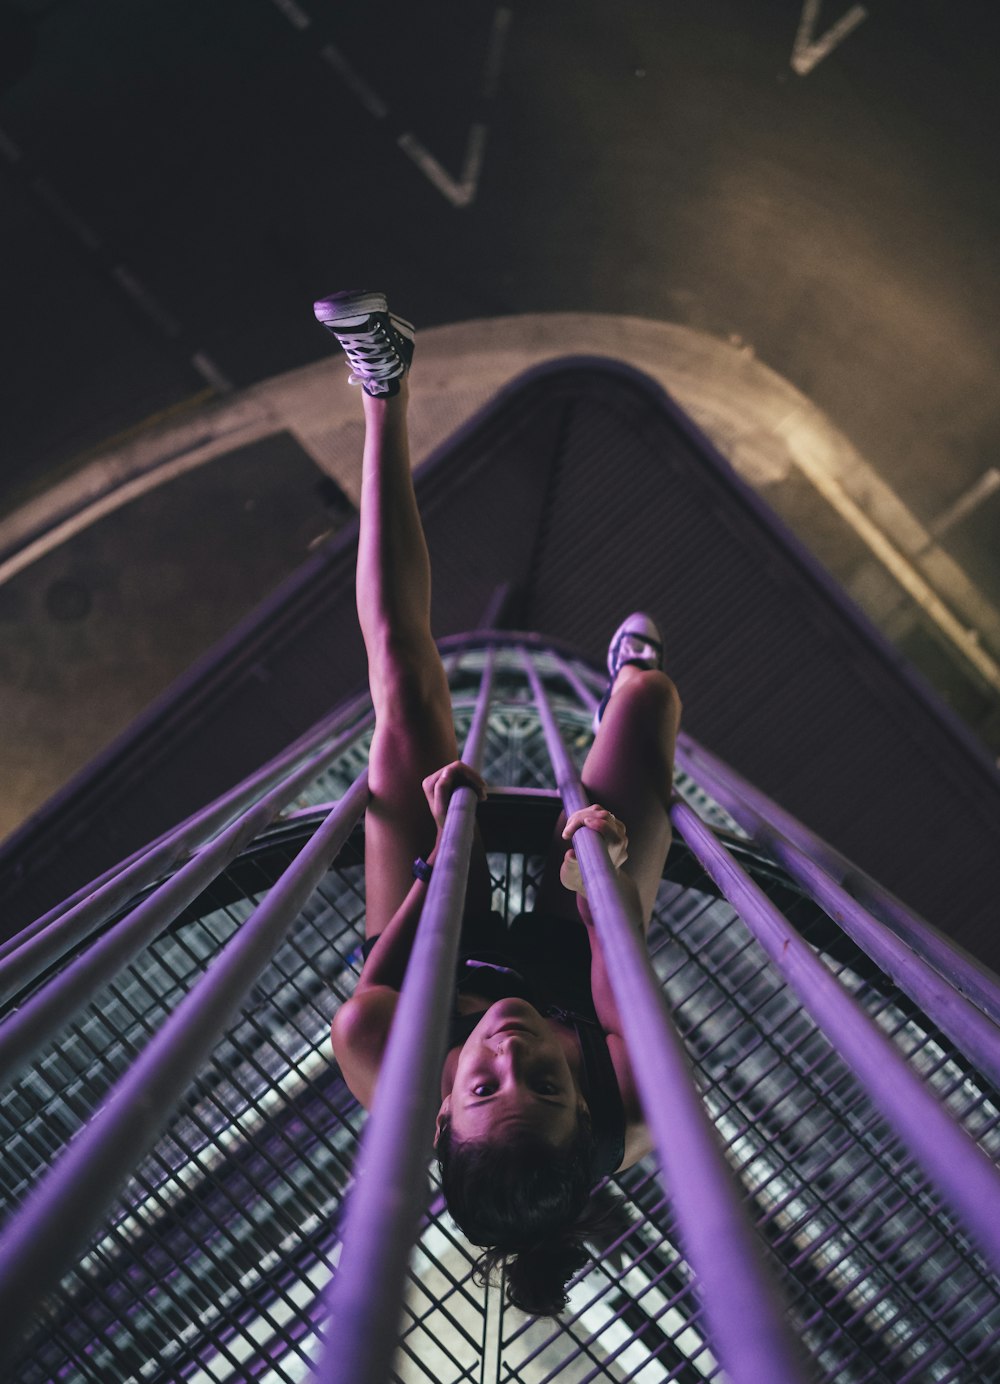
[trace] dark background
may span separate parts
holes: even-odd
[[[996,381],[1000,342],[998,130],[995,5],[964,0],[869,0],[863,21],[804,76],[790,65],[804,6],[797,0],[627,0],[499,6],[466,0],[343,4],[261,0],[7,0],[1,5],[4,355],[2,503],[8,508],[99,443],[157,413],[310,361],[329,349],[301,308],[312,296],[346,284],[380,284],[422,326],[484,316],[565,309],[654,316],[743,342],[822,407],[922,521],[931,521],[979,478],[1000,452]],[[992,598],[1000,600],[996,494],[948,535],[947,545]],[[456,206],[398,144],[408,132],[458,184],[475,124],[487,134],[473,200]],[[819,40],[853,8],[842,0],[823,0],[811,34]]]

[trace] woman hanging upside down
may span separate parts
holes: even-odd
[[[565,1282],[588,1261],[583,1242],[597,1234],[608,1207],[594,1192],[601,1179],[638,1161],[650,1147],[616,1007],[570,843],[575,830],[587,825],[604,836],[647,929],[670,842],[668,806],[681,704],[673,683],[663,671],[659,632],[641,612],[622,622],[608,649],[609,684],[582,777],[593,805],[558,821],[534,911],[507,925],[491,909],[490,879],[481,839],[473,847],[435,1145],[450,1213],[472,1242],[486,1249],[477,1266],[483,1275],[504,1264],[510,1301],[529,1313],[554,1315],[566,1305]],[[368,761],[371,799],[365,819],[366,959],[354,994],[334,1016],[333,1047],[347,1084],[361,1104],[369,1109],[451,795],[460,784],[487,795],[482,777],[459,760],[447,679],[430,630],[430,566],[412,483],[406,417],[414,328],[391,313],[380,293],[346,291],[316,302],[315,315],[345,347],[366,417],[357,573],[357,601],[377,722]]]

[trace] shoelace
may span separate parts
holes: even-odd
[[[644,636],[637,634],[627,634],[623,637],[620,647],[621,653],[627,657],[658,657],[657,650],[654,644]]]
[[[659,649],[656,643],[637,633],[629,633],[623,636],[615,652],[614,659],[616,668],[620,668],[624,663],[629,661],[640,662],[650,662],[652,666],[660,666],[660,656]]]
[[[403,372],[404,364],[397,347],[380,324],[370,331],[338,336],[353,373],[349,377],[351,384],[362,383],[366,381],[391,379]]]

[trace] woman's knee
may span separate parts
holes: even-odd
[[[634,710],[653,721],[661,721],[675,727],[679,723],[682,705],[678,691],[672,679],[662,670],[637,668],[634,673],[621,688],[616,691]]]
[[[380,641],[377,648],[369,651],[369,683],[377,715],[410,722],[418,721],[430,715],[439,715],[446,707],[450,712],[450,697],[446,675],[436,646],[431,639],[387,637]]]

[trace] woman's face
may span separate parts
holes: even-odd
[[[507,998],[494,1003],[485,1013],[459,1053],[451,1085],[438,1114],[438,1128],[443,1116],[450,1116],[452,1136],[461,1142],[503,1137],[505,1133],[531,1131],[556,1147],[568,1141],[577,1128],[579,1113],[586,1108],[564,1048],[553,1028],[526,1000]]]

